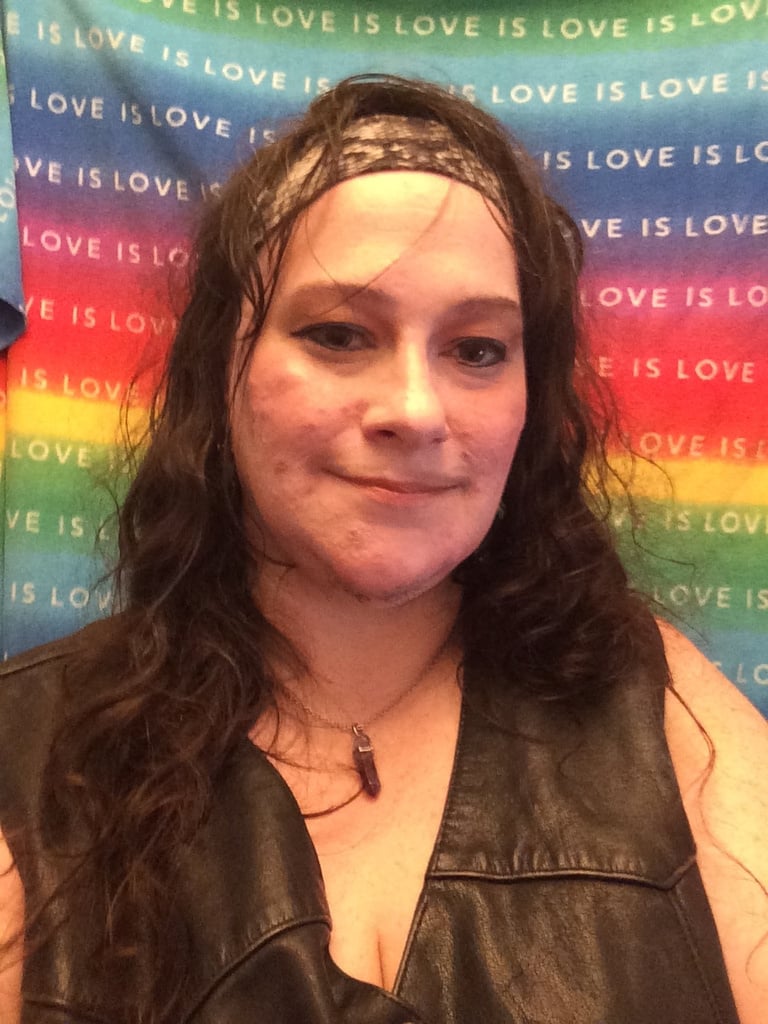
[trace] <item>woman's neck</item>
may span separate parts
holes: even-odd
[[[262,574],[256,595],[262,613],[294,646],[305,661],[307,672],[297,674],[292,668],[277,669],[290,691],[320,716],[366,722],[423,679],[426,686],[444,656],[457,660],[451,639],[461,597],[460,588],[448,579],[429,591],[394,606],[377,604],[325,586],[317,589],[309,581],[293,579],[290,571],[280,574]]]

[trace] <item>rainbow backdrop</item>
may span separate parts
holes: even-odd
[[[6,70],[13,103],[0,114],[0,145],[6,161],[0,187],[1,331],[10,342],[26,320],[26,331],[8,350],[5,401],[3,648],[7,655],[69,631],[109,608],[108,586],[91,587],[102,571],[93,540],[112,499],[102,482],[114,463],[119,406],[140,355],[162,352],[170,336],[190,230],[203,199],[278,121],[302,108],[317,90],[347,74],[372,70],[422,75],[465,93],[509,124],[547,169],[552,188],[581,221],[590,248],[584,287],[585,315],[601,371],[614,384],[637,447],[665,472],[636,466],[635,488],[647,513],[636,535],[655,554],[650,562],[656,594],[756,704],[768,712],[768,327],[768,116],[768,4],[763,0],[737,2],[541,3],[382,3],[280,4],[233,0],[3,0]],[[614,524],[626,542],[629,518],[618,508]],[[15,162],[17,209],[12,207],[10,136]]]

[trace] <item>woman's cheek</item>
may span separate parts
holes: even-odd
[[[499,431],[476,433],[466,433],[458,438],[462,453],[462,460],[479,476],[486,477],[500,474],[507,475],[516,450],[522,428],[522,423],[506,424]]]

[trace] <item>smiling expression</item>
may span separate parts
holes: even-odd
[[[232,445],[245,499],[245,514],[257,541],[272,559],[291,566],[298,576],[324,588],[338,587],[361,598],[386,603],[400,603],[440,584],[478,546],[493,522],[524,421],[526,397],[519,290],[515,252],[484,197],[468,186],[427,172],[396,171],[371,174],[346,181],[322,195],[297,221],[279,270],[274,294],[244,375],[234,391],[231,414]]]

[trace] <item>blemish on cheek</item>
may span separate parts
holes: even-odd
[[[346,545],[348,550],[353,551],[361,549],[365,541],[365,532],[358,528],[351,528],[346,531]]]

